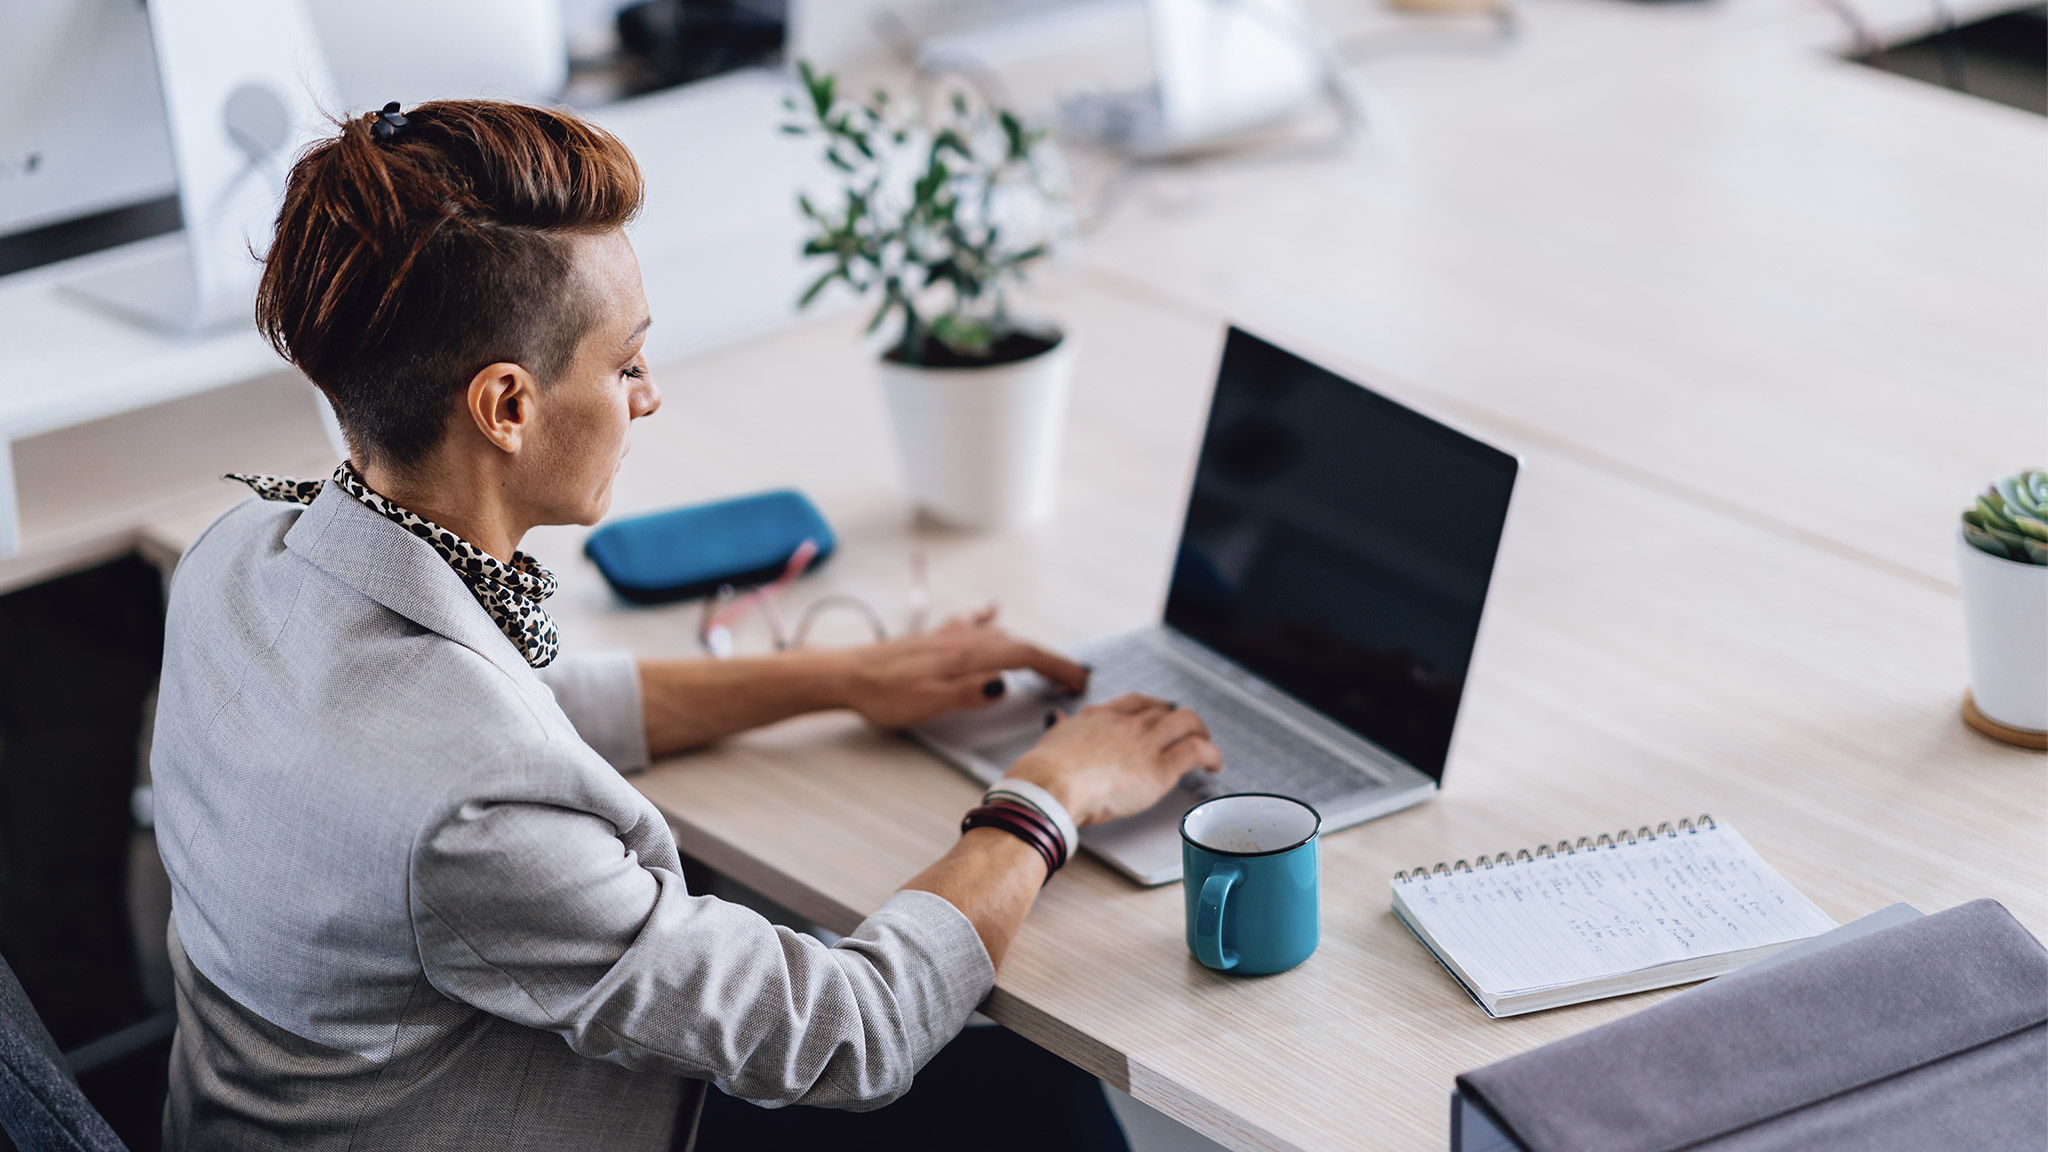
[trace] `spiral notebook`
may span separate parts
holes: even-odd
[[[1706,979],[1730,971],[1835,927],[1835,923],[1764,862],[1734,829],[1705,816],[1664,824],[1396,873],[1392,883],[1392,910],[1490,1016],[1508,1016]]]

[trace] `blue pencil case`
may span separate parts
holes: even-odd
[[[742,586],[766,583],[780,575],[797,549],[808,539],[818,549],[810,567],[823,563],[837,546],[834,534],[817,509],[798,491],[785,489],[634,517],[603,526],[589,535],[584,550],[617,594],[629,601],[646,604],[673,602],[709,594],[723,584]]]

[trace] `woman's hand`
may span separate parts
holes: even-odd
[[[1037,783],[1065,805],[1078,824],[1091,824],[1140,812],[1157,802],[1179,777],[1194,768],[1220,769],[1221,759],[1203,722],[1192,712],[1144,695],[1128,694],[1068,717],[1058,717],[1036,746],[1013,763],[1006,775]],[[904,886],[933,893],[952,903],[974,926],[993,964],[999,965],[1046,878],[1045,862],[1028,843],[1000,828],[978,827],[966,831],[944,857]]]
[[[936,631],[857,648],[832,651],[835,702],[858,712],[871,723],[888,728],[914,727],[952,711],[986,706],[1003,695],[1005,670],[1031,669],[1068,692],[1079,693],[1087,687],[1088,673],[1082,665],[1011,637],[993,626],[993,608],[966,620],[952,620]]]
[[[1220,771],[1221,757],[1203,721],[1191,710],[1132,692],[1055,721],[1036,746],[1013,763],[1005,774],[1043,786],[1065,805],[1077,824],[1085,825],[1131,815],[1151,807],[1182,775],[1195,768]]]

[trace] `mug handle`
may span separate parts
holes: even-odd
[[[1195,935],[1198,959],[1211,969],[1228,970],[1238,965],[1239,955],[1223,946],[1223,923],[1229,891],[1244,876],[1241,867],[1232,862],[1219,862],[1203,884],[1198,903],[1197,929]]]

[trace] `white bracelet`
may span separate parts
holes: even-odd
[[[997,796],[1004,796],[1034,808],[1051,821],[1065,843],[1067,857],[1071,858],[1079,846],[1079,834],[1077,826],[1067,809],[1044,788],[1032,782],[1007,776],[997,780],[984,794],[984,803]]]

